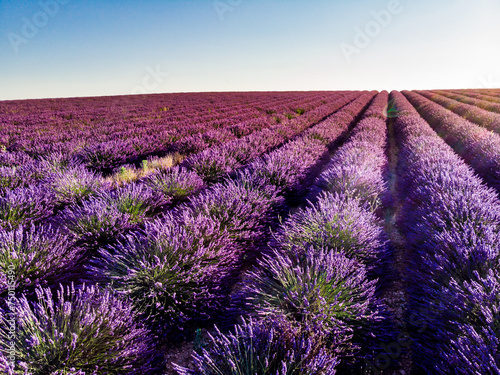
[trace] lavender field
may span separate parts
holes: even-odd
[[[500,89],[416,91],[330,91],[160,94],[85,98],[0,101],[0,373],[5,374],[87,375],[92,374],[264,375],[399,374],[500,374]]]

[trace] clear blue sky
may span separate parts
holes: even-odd
[[[398,0],[365,0],[242,0],[138,1],[56,0],[40,0],[28,1],[0,0],[0,99],[110,95],[138,93],[213,91],[283,90],[398,89],[467,88],[494,85],[500,86],[500,0]],[[359,31],[372,34],[364,38],[359,36]]]

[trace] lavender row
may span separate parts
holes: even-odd
[[[299,119],[287,121],[254,133],[240,139],[229,142],[217,147],[212,147],[188,158],[178,167],[148,176],[144,182],[161,195],[163,199],[174,200],[185,199],[189,194],[198,190],[207,182],[214,182],[242,167],[266,152],[282,144],[288,139],[292,138],[315,123],[320,121],[348,103],[358,95],[354,94],[340,98],[332,103],[327,104],[306,113]]]
[[[180,375],[226,373],[234,363],[238,370],[251,369],[251,373],[281,374],[293,370],[298,374],[333,374],[340,368],[346,371],[353,366],[347,365],[355,354],[357,361],[361,362],[360,346],[369,352],[365,341],[373,334],[383,317],[380,313],[380,303],[375,296],[375,280],[369,278],[369,273],[377,259],[385,253],[387,241],[380,228],[378,220],[356,191],[361,191],[364,184],[354,182],[355,177],[345,190],[324,191],[317,203],[295,213],[280,226],[271,245],[272,251],[259,260],[256,267],[244,275],[233,298],[233,307],[237,315],[244,315],[242,324],[235,326],[233,333],[225,334],[217,330],[215,336],[210,336],[214,346],[192,355],[199,370],[193,371],[177,366]],[[383,119],[388,95],[386,91],[375,98],[365,113],[366,118],[356,126],[348,142],[337,151],[329,169],[320,176],[321,185],[335,184],[337,179],[333,170],[339,163],[348,164],[354,154],[365,151],[365,161],[371,157],[367,154],[378,145],[383,155],[386,127]],[[352,175],[361,175],[366,167],[360,157]],[[384,190],[384,182],[378,182],[380,190]],[[374,152],[374,158],[380,157],[380,153]]]
[[[121,98],[106,98],[100,103],[91,103],[89,109],[79,104],[71,115],[64,115],[51,111],[49,105],[41,106],[24,113],[22,108],[27,102],[19,102],[19,108],[15,106],[4,112],[1,142],[8,150],[25,150],[35,155],[52,151],[72,152],[76,149],[100,143],[128,141],[129,147],[138,144],[146,147],[142,140],[147,139],[159,145],[167,145],[192,134],[223,126],[229,126],[246,121],[250,118],[271,118],[267,113],[254,107],[237,102],[230,108],[230,112],[225,111],[219,115],[211,113],[211,101],[205,99],[207,94],[195,96],[198,101],[204,101],[204,105],[199,113],[192,107],[186,107],[187,119],[180,121],[173,121],[168,117],[169,107],[162,107],[164,96],[144,99],[133,105],[127,105],[123,111],[122,101],[112,108],[105,105]],[[261,96],[250,93],[245,96],[253,101],[258,100],[257,104],[266,104],[260,102],[266,95]],[[68,105],[74,102],[89,101],[89,99],[75,99],[71,101],[66,101]],[[103,108],[109,112],[94,114],[95,109]],[[183,101],[178,95],[170,98],[176,100],[176,104]],[[227,95],[220,94],[215,98],[224,100]],[[229,99],[233,103],[236,99]]]
[[[318,186],[322,189],[334,193],[342,193],[353,197],[357,197],[375,211],[381,206],[383,196],[386,192],[387,188],[385,184],[383,175],[387,168],[387,158],[384,151],[387,143],[386,124],[386,110],[388,103],[388,94],[385,90],[379,94],[364,114],[362,119],[356,126],[353,131],[348,144],[338,150],[321,176]]]
[[[79,165],[63,165],[55,160],[55,166],[45,159],[40,162],[25,159],[22,167],[2,167],[0,184],[5,190],[5,195],[0,201],[0,224],[16,226],[20,224],[39,221],[48,218],[54,210],[68,205],[74,208],[69,208],[62,214],[72,216],[76,212],[78,217],[83,212],[90,212],[80,205],[86,199],[94,200],[84,205],[95,207],[117,204],[124,199],[112,197],[125,196],[143,207],[137,215],[153,214],[175,202],[186,199],[189,195],[206,186],[204,180],[213,180],[255,158],[270,148],[278,145],[311,124],[344,105],[352,99],[352,94],[347,97],[304,114],[303,118],[286,122],[242,138],[238,141],[230,142],[228,146],[203,153],[190,160],[195,168],[207,172],[204,174],[178,167],[163,169],[149,176],[137,186],[125,187],[114,193],[105,192],[112,187],[104,182],[97,175],[87,171]],[[10,158],[4,154],[4,163],[9,164]],[[40,181],[39,185],[33,186],[35,181]],[[150,205],[149,210],[145,210],[146,204]]]
[[[426,98],[416,93],[407,91],[403,91],[403,93],[409,101],[413,104],[420,114],[434,129],[467,163],[471,165],[478,174],[491,186],[500,191],[500,136],[470,122]]]
[[[500,330],[497,324],[500,304],[497,292],[500,279],[496,271],[500,253],[500,202],[494,190],[488,188],[416,112],[402,94],[393,91],[391,97],[397,109],[404,114],[394,119],[395,135],[399,149],[398,164],[398,188],[403,205],[398,224],[410,250],[407,277],[408,292],[410,303],[407,323],[413,337],[414,363],[421,373],[475,374],[498,373],[499,369],[497,338]]]
[[[464,100],[460,100],[448,97],[439,93],[424,91],[414,91],[417,93],[443,106],[447,109],[456,113],[466,119],[487,129],[500,134],[500,114],[491,112],[487,110],[480,108],[478,104],[468,104]]]
[[[480,98],[480,95],[476,95],[472,93],[468,92],[464,92],[464,93],[441,90],[436,90],[431,93],[436,93],[466,104],[472,105],[488,111],[500,113],[500,103],[494,103],[490,101]]]
[[[214,123],[206,122],[199,125],[188,124],[190,125],[165,130],[154,128],[148,128],[148,134],[139,136],[133,134],[129,135],[123,140],[117,140],[91,144],[85,147],[75,155],[75,158],[95,168],[111,168],[126,162],[134,162],[152,154],[162,154],[174,152],[185,154],[195,153],[214,145],[249,134],[253,131],[269,127],[276,121],[282,121],[281,119],[267,114],[248,120],[248,114],[240,113],[238,118],[229,118]],[[303,104],[300,111],[307,111],[324,102],[317,100],[309,105]],[[96,142],[93,137],[92,142]]]
[[[85,147],[74,156],[76,161],[80,161],[93,168],[110,170],[122,164],[136,162],[150,155],[171,153],[175,152],[184,155],[201,152],[203,150],[222,143],[238,139],[253,132],[272,126],[275,122],[282,123],[287,123],[308,111],[316,109],[319,105],[324,107],[324,100],[317,99],[308,104],[302,101],[299,108],[300,114],[296,113],[284,119],[269,115],[275,112],[268,109],[265,116],[257,117],[251,120],[246,120],[249,116],[244,113],[238,115],[238,119],[233,118],[227,119],[228,123],[217,121],[214,128],[208,123],[203,123],[203,128],[197,125],[195,133],[185,137],[188,126],[184,126],[174,134],[167,129],[167,139],[163,137],[164,132],[159,132],[154,129],[149,130],[151,134],[144,136],[130,135],[124,140],[118,140],[92,144]]]

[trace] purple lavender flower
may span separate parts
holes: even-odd
[[[5,228],[18,226],[31,223],[35,223],[52,215],[54,206],[54,197],[47,189],[42,186],[34,186],[32,187],[21,187],[14,189],[4,190],[0,198],[0,226]]]
[[[225,291],[223,281],[236,262],[237,252],[221,225],[208,217],[198,217],[193,221],[182,226],[173,216],[167,216],[162,219],[146,224],[143,232],[127,235],[111,248],[99,250],[99,257],[92,262],[91,271],[96,274],[98,279],[111,284],[119,293],[131,297],[137,310],[160,332],[167,332],[184,327],[187,322],[193,319],[209,319],[217,312],[224,301]]]
[[[211,148],[204,151],[189,158],[185,161],[185,165],[196,172],[201,177],[206,181],[214,182],[225,176],[239,166],[239,164],[235,158],[224,148],[220,147],[216,148]]]
[[[55,172],[62,171],[68,168],[69,169],[80,167],[82,167],[82,165],[72,158],[71,154],[66,153],[59,151],[54,152],[49,152],[42,154],[39,158],[40,166],[45,170],[49,172]]]
[[[384,121],[387,119],[387,113],[388,101],[389,93],[384,90],[376,95],[371,102],[369,107],[363,114],[363,119],[370,118],[376,118],[380,119]],[[355,126],[358,127],[359,125]]]
[[[14,276],[15,284],[11,286],[19,292],[26,288],[37,286],[46,286],[63,280],[70,275],[79,259],[81,252],[73,243],[71,236],[59,230],[55,230],[48,226],[33,226],[25,227],[21,226],[16,229],[10,230],[0,229],[0,294],[4,294],[8,288],[9,275]]]
[[[75,157],[77,162],[81,162],[88,167],[98,171],[110,171],[115,168],[124,163],[136,153],[130,142],[121,141],[121,140],[119,141],[111,141],[90,145],[82,149]]]
[[[175,166],[173,168],[156,172],[145,179],[144,183],[148,186],[159,196],[166,201],[179,201],[184,200],[190,195],[200,190],[205,185],[201,177],[196,173],[181,167]]]
[[[58,221],[73,234],[88,245],[92,247],[111,243],[115,241],[118,235],[134,227],[130,214],[120,211],[117,206],[110,203],[109,197],[103,196],[96,196],[89,200],[82,201],[80,205],[73,206],[69,206],[58,215]]]
[[[335,356],[320,348],[309,340],[303,338],[297,330],[280,317],[266,320],[243,320],[241,325],[236,325],[234,331],[226,334],[216,328],[216,333],[209,336],[212,342],[209,349],[203,349],[201,354],[193,353],[193,357],[198,370],[190,370],[174,364],[179,375],[253,375],[258,374],[281,375],[334,375],[339,361]]]
[[[0,152],[0,166],[13,167],[19,167],[25,165],[34,163],[34,159],[27,154],[23,152]]]
[[[110,193],[102,196],[107,202],[110,207],[114,207],[120,213],[128,216],[128,222],[133,225],[140,223],[145,220],[146,217],[150,217],[160,212],[167,205],[168,201],[161,196],[158,196],[148,185],[135,183],[133,184],[129,184]]]
[[[263,230],[269,222],[275,209],[279,207],[283,202],[283,198],[277,195],[277,190],[270,187],[255,188],[252,180],[244,179],[242,180],[228,180],[223,183],[216,184],[211,189],[196,197],[192,198],[189,204],[191,208],[193,217],[200,215],[208,216],[220,223],[221,227],[226,229],[230,233],[233,239],[245,240],[256,239],[263,234]]]
[[[193,154],[198,153],[202,151],[207,148],[207,144],[203,138],[200,134],[197,134],[192,136],[181,139],[175,143],[172,147],[175,151],[181,152],[184,154]]]
[[[383,172],[387,165],[387,160],[383,148],[377,147],[370,143],[360,142],[355,140],[348,143],[343,147],[339,149],[332,159],[329,166],[321,175],[318,181],[318,185],[327,191],[344,195],[360,199],[361,202],[366,203],[373,209],[381,205],[382,194],[387,193],[387,187],[383,177]]]
[[[361,206],[359,201],[339,194],[333,194],[326,192],[319,197],[317,204],[298,211],[286,221],[276,236],[276,244],[285,249],[291,249],[296,246],[301,248],[311,245],[319,248],[323,247],[344,252],[349,256],[357,259],[370,267],[375,266],[377,262],[386,257],[387,253],[387,240],[376,216],[369,210]]]
[[[97,194],[102,185],[102,183],[98,175],[88,171],[82,166],[77,166],[75,167],[69,167],[63,170],[58,170],[49,175],[46,182],[54,193],[57,202],[62,205],[77,204],[83,200]]]
[[[17,169],[14,167],[8,167],[0,166],[0,189],[12,189],[17,188],[21,186],[25,186],[25,182],[21,176],[18,173]]]
[[[29,187],[39,183],[47,176],[47,172],[42,165],[38,162],[31,160],[21,165],[17,165],[14,163],[8,166],[2,166],[0,163],[0,188],[9,189],[14,189],[20,187]]]
[[[298,188],[302,179],[305,178],[309,170],[328,149],[318,140],[304,138],[290,143],[258,160],[251,165],[251,169],[255,175],[265,179],[269,185],[273,185],[283,190],[288,190],[292,191]]]
[[[24,374],[29,373],[56,373],[129,374],[145,374],[153,372],[152,361],[154,357],[150,333],[135,321],[136,317],[127,301],[117,298],[109,291],[101,291],[96,287],[84,287],[76,291],[73,286],[65,288],[61,286],[54,299],[50,289],[37,288],[37,300],[31,304],[25,296],[20,297],[11,307],[16,310],[16,332],[14,336],[16,369],[11,368],[7,357],[11,338],[8,331],[10,316],[3,313],[1,317],[0,338],[0,366],[4,373]]]
[[[499,338],[500,328],[500,279],[496,270],[491,269],[482,275],[478,271],[474,272],[470,281],[461,282],[455,279],[443,294],[453,296],[453,300],[462,302],[452,306],[446,301],[447,308],[452,308],[455,316],[459,316],[458,323],[447,328],[454,331],[458,334],[451,342],[446,342],[443,352],[445,363],[441,370],[452,369],[458,374],[479,373],[498,373],[500,369],[500,342]],[[449,315],[449,311],[442,310]]]
[[[322,342],[330,350],[337,353],[355,350],[356,346],[349,342],[354,331],[367,329],[369,322],[376,322],[378,311],[372,307],[376,304],[374,295],[376,280],[368,281],[365,267],[355,260],[351,260],[344,255],[333,250],[325,250],[321,248],[309,247],[305,249],[295,249],[295,254],[275,252],[270,256],[265,256],[254,270],[247,273],[241,285],[241,297],[249,310],[262,317],[273,315],[281,315],[294,324],[299,324],[311,339]]]

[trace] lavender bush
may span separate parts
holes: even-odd
[[[134,155],[134,149],[127,141],[109,141],[98,144],[90,145],[82,149],[75,157],[75,161],[83,163],[86,166],[97,171],[109,172],[120,165],[125,163],[128,159]]]
[[[142,184],[131,184],[117,189],[109,194],[102,196],[109,206],[115,208],[120,213],[128,217],[128,223],[134,225],[143,222],[146,218],[158,213],[167,205],[168,201],[161,196],[158,196],[149,186]]]
[[[110,291],[101,291],[96,287],[87,287],[77,290],[72,287],[60,287],[55,299],[49,289],[37,288],[37,300],[31,304],[24,295],[11,306],[16,310],[15,359],[15,368],[11,367],[7,359],[10,340],[7,329],[9,316],[2,312],[2,322],[0,330],[0,369],[7,374],[75,374],[80,373],[103,374],[143,374],[152,373],[153,356],[150,334],[135,321],[135,315],[126,301],[115,297]]]
[[[75,163],[71,156],[66,153],[59,151],[54,152],[49,152],[39,155],[37,159],[44,170],[48,172],[59,172],[68,169],[81,167],[81,163]]]
[[[127,235],[108,249],[100,249],[98,257],[93,260],[90,270],[97,275],[97,279],[110,284],[117,292],[131,297],[137,310],[151,323],[156,326],[158,332],[168,332],[178,328],[183,328],[187,322],[193,319],[210,319],[223,303],[224,287],[222,282],[231,269],[236,257],[235,248],[220,223],[208,217],[200,215],[188,222],[180,222],[170,214],[161,219],[145,225],[145,229],[139,233]]]
[[[134,227],[133,223],[129,214],[122,212],[104,196],[97,196],[89,200],[85,200],[79,205],[73,206],[69,206],[58,215],[58,222],[88,246],[94,247],[111,243],[115,241],[118,235]]]
[[[13,189],[4,190],[0,196],[0,226],[6,228],[38,222],[52,215],[55,203],[54,198],[50,191],[42,186],[33,186],[31,187],[21,187]]]
[[[54,171],[47,179],[47,183],[55,195],[56,201],[59,205],[65,205],[78,204],[83,200],[97,194],[102,186],[102,183],[99,176],[94,173],[87,171],[82,165]]]
[[[10,230],[0,229],[0,295],[4,295],[8,289],[8,283],[12,283],[12,279],[9,275],[14,275],[14,285],[10,285],[19,293],[27,288],[52,285],[67,278],[74,269],[81,252],[74,244],[73,238],[60,230],[55,230],[49,226],[34,225],[25,227],[20,226],[16,229]]]
[[[35,160],[29,159],[25,156],[21,156],[16,158],[15,154],[13,154],[9,157],[0,158],[0,189],[14,189],[20,187],[29,187],[39,183],[46,177],[47,171],[41,163]]]
[[[212,148],[204,151],[189,158],[185,162],[186,166],[194,171],[207,182],[214,182],[225,176],[239,166],[238,162],[227,150],[227,148]]]
[[[319,248],[323,247],[328,249],[344,251],[349,257],[354,258],[371,267],[387,255],[387,239],[376,216],[368,209],[361,206],[359,201],[345,196],[326,192],[320,195],[317,204],[298,211],[292,216],[288,218],[276,236],[275,242],[283,249],[303,248],[309,245]]]
[[[18,170],[14,167],[10,167],[0,166],[0,189],[12,189],[20,187],[25,185],[24,179],[19,175]]]
[[[302,332],[315,342],[320,342],[333,353],[348,355],[358,347],[350,340],[354,332],[358,333],[369,329],[369,324],[379,320],[374,294],[376,280],[368,281],[365,267],[360,263],[334,250],[327,250],[315,247],[309,247],[305,250],[298,248],[295,254],[282,254],[276,251],[272,255],[263,258],[255,269],[247,273],[242,284],[242,292],[247,309],[262,317],[274,315],[284,316],[292,324],[302,326]]]
[[[300,337],[296,330],[280,318],[263,320],[244,320],[240,325],[236,325],[233,333],[224,334],[216,328],[216,334],[210,335],[211,343],[209,350],[203,349],[201,354],[194,353],[193,355],[197,370],[191,370],[175,365],[178,375],[251,375],[258,374],[281,375],[334,375],[336,372],[335,368],[338,363],[338,359],[315,346],[311,341]]]
[[[166,201],[178,202],[184,200],[190,195],[198,191],[204,187],[204,183],[198,174],[181,167],[176,166],[170,169],[156,172],[146,178],[144,182],[149,187],[162,199]]]
[[[278,196],[278,192],[273,186],[269,186],[259,182],[258,177],[252,175],[251,179],[244,179],[245,175],[242,174],[243,179],[229,180],[215,185],[209,190],[198,196],[193,198],[189,203],[194,217],[198,215],[206,216],[210,217],[220,223],[221,227],[227,230],[232,239],[239,240],[247,240],[255,239],[262,235],[265,227],[269,223],[275,208],[279,207],[283,202],[283,198]]]

